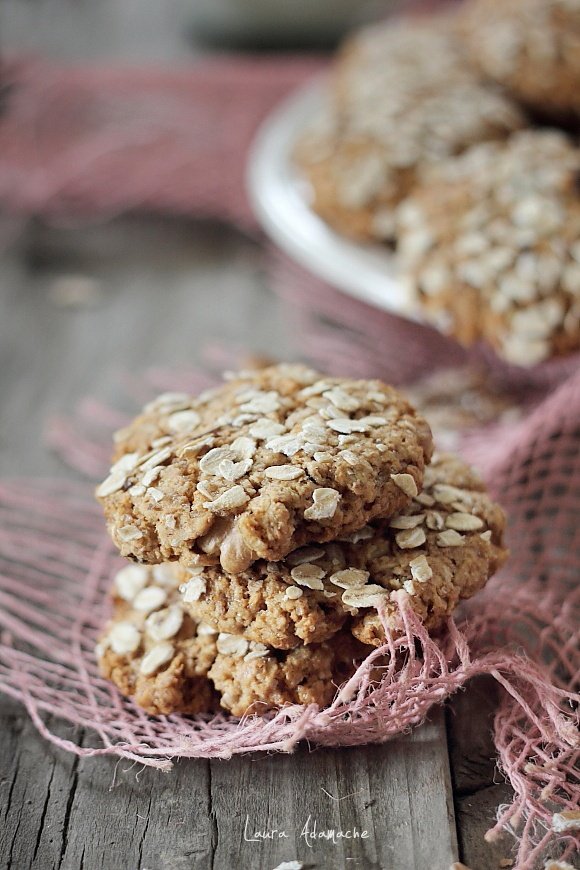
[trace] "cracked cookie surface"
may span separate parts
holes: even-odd
[[[459,600],[474,595],[504,560],[506,553],[503,543],[505,519],[501,508],[489,497],[482,482],[468,465],[451,455],[441,455],[425,471],[424,489],[414,497],[410,505],[389,521],[375,521],[342,540],[299,548],[280,562],[257,562],[240,575],[232,576],[217,567],[181,569],[183,606],[197,619],[218,629],[281,649],[326,641],[344,626],[352,626],[353,633],[364,642],[376,645],[385,638],[376,607],[383,604],[388,619],[396,619],[397,607],[390,595],[402,588],[409,594],[411,605],[429,630],[437,629],[454,610]]]
[[[323,559],[295,571],[296,577],[302,569],[304,576],[303,584],[309,581],[311,588],[299,584],[292,579],[290,563],[258,561],[245,571],[236,575],[227,574],[218,567],[188,570],[182,569],[184,607],[196,618],[209,624],[222,631],[243,636],[279,649],[290,649],[303,644],[321,643],[339,631],[347,618],[348,612],[337,599],[337,590],[327,590],[317,576],[323,574],[322,563],[328,571],[332,562],[326,554],[334,550],[343,555],[340,547],[334,544],[300,548],[295,552],[297,560],[301,553],[322,555]]]
[[[142,562],[155,563],[177,560],[188,567],[220,563],[228,573],[240,573],[258,559],[279,560],[298,546],[315,541],[327,541],[356,530],[375,517],[397,514],[421,488],[424,467],[431,457],[431,432],[426,422],[397,391],[381,382],[326,377],[301,365],[278,365],[256,372],[240,372],[219,388],[194,398],[181,394],[166,394],[149,404],[131,425],[117,434],[115,462],[108,477],[97,490],[112,538],[123,556]]]
[[[372,649],[360,643],[347,631],[341,631],[328,642],[281,652],[257,645],[252,649],[248,642],[232,635],[218,636],[234,647],[241,644],[240,649],[217,655],[209,675],[220,695],[220,704],[238,717],[247,713],[262,713],[291,704],[316,704],[320,707],[325,707],[332,701],[338,689],[355,671],[357,662],[362,661]],[[224,641],[218,641],[218,648]]]
[[[289,704],[317,704],[323,707],[332,700],[338,686],[353,674],[356,662],[361,661],[371,651],[344,630],[329,642],[282,652],[231,634],[219,633],[207,625],[194,621],[183,609],[177,589],[179,574],[174,564],[151,567],[139,565],[127,566],[117,574],[113,588],[114,612],[97,647],[97,656],[102,675],[113,682],[125,696],[131,698],[150,715],[191,714],[216,711],[218,705],[238,716],[248,713],[262,713]]]

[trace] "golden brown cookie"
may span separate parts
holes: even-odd
[[[239,576],[228,575],[218,567],[183,569],[183,605],[195,619],[221,630],[281,649],[326,641],[343,626],[353,625],[353,631],[363,643],[377,644],[383,636],[376,606],[384,604],[388,618],[396,619],[397,609],[391,593],[403,588],[410,596],[410,604],[430,631],[440,627],[462,599],[476,593],[505,559],[503,535],[505,519],[501,508],[491,500],[478,476],[460,459],[446,455],[436,458],[426,470],[424,488],[404,511],[389,521],[377,521],[342,540],[300,548],[278,563],[258,561]]]
[[[321,643],[339,631],[347,618],[348,610],[342,606],[337,590],[328,590],[318,578],[326,570],[332,572],[331,566],[344,567],[341,545],[330,544],[300,548],[280,562],[257,561],[245,571],[235,575],[225,573],[220,566],[195,569],[182,568],[183,605],[196,619],[204,622],[223,632],[242,635],[249,639],[280,649],[291,649],[302,644]],[[337,553],[337,561],[333,563],[329,554]],[[302,578],[300,583],[293,581],[293,575]],[[306,561],[321,556],[316,563]]]
[[[580,151],[562,132],[545,130],[519,132],[506,142],[478,145],[461,156],[438,167],[429,183],[417,189],[397,210],[398,257],[400,270],[427,319],[468,346],[481,339],[490,342],[505,360],[525,367],[580,348]]]
[[[152,567],[129,565],[117,574],[113,588],[114,612],[97,647],[97,656],[102,675],[113,682],[122,693],[152,715],[191,714],[216,710],[218,705],[238,716],[247,712],[262,713],[287,704],[317,704],[323,707],[332,700],[338,687],[353,674],[356,661],[360,661],[371,651],[346,631],[338,634],[330,642],[282,652],[231,634],[219,633],[209,626],[196,623],[183,609],[176,585],[179,581],[178,565],[172,564]]]
[[[580,114],[580,0],[468,0],[462,10],[459,29],[465,43],[469,57],[481,74],[503,85],[517,99],[543,114],[558,117]]]
[[[313,208],[330,224],[343,233],[361,239],[393,239],[393,207],[406,196],[422,174],[424,167],[461,152],[473,143],[505,137],[525,124],[524,117],[515,105],[495,88],[479,81],[466,62],[451,26],[449,17],[445,15],[378,25],[366,28],[349,41],[339,56],[331,84],[334,100],[317,124],[300,139],[295,148],[295,160],[310,183]]]
[[[505,516],[501,508],[489,498],[481,481],[471,468],[456,457],[447,455],[436,459],[426,474],[424,489],[414,504],[414,508],[391,521],[389,541],[376,549],[367,563],[374,582],[390,590],[403,589],[409,596],[409,604],[429,631],[437,631],[454,611],[461,600],[472,597],[504,562],[508,555],[503,540]],[[386,637],[377,609],[363,607],[352,622],[352,632],[362,643],[380,646]],[[386,619],[396,631],[399,624],[392,593],[383,602]],[[347,602],[356,604],[357,589]],[[363,589],[362,603],[366,603]]]
[[[206,631],[195,623],[182,607],[177,592],[178,575],[172,565],[155,566],[129,565],[117,574],[113,590],[114,613],[97,648],[97,656],[102,675],[113,682],[122,693],[152,715],[168,715],[175,712],[194,714],[211,710],[216,707],[216,696],[207,675],[216,655],[216,634],[210,629]]]
[[[220,704],[238,717],[248,713],[261,713],[291,704],[315,704],[323,708],[332,701],[339,687],[354,673],[357,665],[371,652],[371,648],[356,641],[348,631],[342,631],[328,642],[286,651],[273,650],[232,635],[218,635],[218,650],[223,650],[217,655],[209,675],[220,695]]]
[[[281,365],[261,370],[236,374],[223,386],[196,398],[168,393],[146,407],[142,415],[116,436],[115,465],[96,493],[104,507],[109,530],[122,555],[149,564],[177,560],[188,566],[220,563],[230,573],[240,573],[257,559],[278,560],[296,547],[314,541],[325,541],[353,532],[374,517],[399,513],[421,487],[424,465],[429,461],[432,447],[429,426],[397,391],[381,382],[325,377],[300,365]]]

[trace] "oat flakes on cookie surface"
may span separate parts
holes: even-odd
[[[96,650],[102,675],[113,682],[126,697],[130,697],[150,715],[191,714],[216,711],[218,704],[238,716],[247,712],[262,713],[287,704],[318,704],[322,707],[332,700],[338,687],[354,673],[355,661],[360,661],[371,651],[345,631],[341,632],[329,642],[282,652],[231,634],[217,632],[211,626],[196,622],[183,609],[177,589],[179,577],[177,564],[166,563],[158,566],[128,565],[117,574],[113,585],[114,611]]]
[[[333,573],[326,553],[335,552],[338,558],[334,561],[337,569],[344,566],[344,557],[340,545],[326,544],[299,548],[280,562],[257,561],[245,571],[235,575],[225,573],[220,566],[190,569],[182,568],[182,582],[183,605],[194,618],[211,625],[220,631],[239,635],[278,649],[291,649],[303,644],[316,644],[327,640],[340,630],[347,618],[348,610],[341,603],[338,588],[328,588],[321,578]]]
[[[468,0],[461,11],[460,28],[470,59],[484,76],[501,84],[519,100],[541,113],[555,117],[580,114],[580,0]]]
[[[165,394],[147,406],[141,416],[116,436],[115,462],[107,479],[97,488],[112,538],[124,557],[150,564],[176,560],[189,567],[220,563],[228,573],[240,573],[257,559],[278,560],[305,543],[330,540],[361,528],[371,518],[399,513],[421,489],[424,465],[430,460],[432,444],[429,426],[398,392],[381,382],[326,377],[301,365],[278,365],[255,372],[239,372],[221,387],[194,398],[180,394]]]
[[[376,606],[384,603],[388,616],[398,613],[391,594],[402,588],[409,594],[411,605],[429,630],[438,629],[460,600],[476,593],[504,560],[503,533],[505,521],[502,510],[489,498],[481,481],[467,465],[455,457],[443,454],[425,470],[424,488],[398,516],[386,521],[378,520],[341,540],[298,548],[280,562],[258,561],[239,576],[229,575],[218,567],[181,569],[183,605],[196,620],[212,625],[216,630],[232,633],[281,650],[328,640],[343,627],[354,625],[354,633],[365,643],[377,644],[383,637]]]
[[[427,318],[466,345],[485,339],[509,362],[525,367],[580,348],[580,149],[562,132],[544,129],[517,133],[506,142],[481,144],[435,170],[430,183],[419,188],[397,210],[398,254],[400,270]]]
[[[482,588],[507,557],[504,541],[505,516],[499,505],[492,501],[479,477],[468,465],[454,455],[435,456],[425,475],[424,488],[414,501],[412,507],[390,521],[389,530],[366,555],[365,562],[377,596],[374,607],[369,609],[365,587],[353,589],[346,602],[355,606],[360,593],[361,609],[353,621],[352,633],[364,643],[379,647],[384,641],[384,631],[376,608],[379,601],[384,607],[386,616],[396,630],[397,611],[392,599],[393,592],[402,588],[408,595],[411,606],[429,631],[437,630],[453,612],[460,601],[471,597]]]
[[[333,100],[323,117],[296,143],[295,160],[311,185],[314,209],[330,224],[341,232],[356,238],[390,240],[394,234],[393,209],[409,192],[421,175],[424,167],[461,152],[476,142],[503,138],[526,124],[522,113],[508,98],[494,87],[479,81],[462,54],[461,47],[452,30],[451,16],[429,16],[428,21],[412,20],[369,26],[351,39],[339,55],[332,82]]]
[[[114,611],[97,648],[97,657],[102,675],[113,682],[122,693],[152,715],[168,715],[175,712],[193,714],[210,711],[216,707],[215,693],[207,675],[216,655],[216,636],[213,631],[197,625],[183,609],[177,591],[179,578],[174,565],[167,564],[158,566],[128,565],[117,573],[113,587]]]

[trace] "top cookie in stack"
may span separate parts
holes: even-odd
[[[516,99],[538,113],[555,121],[566,120],[580,115],[580,0],[472,0],[462,7],[460,29],[471,61],[481,74],[503,86]]]
[[[323,542],[355,532],[375,517],[388,517],[400,513],[421,488],[424,468],[432,453],[431,432],[426,422],[397,391],[379,381],[362,381],[328,378],[302,366],[283,365],[235,375],[223,386],[195,398],[180,394],[165,394],[150,404],[130,426],[116,435],[115,465],[97,493],[104,506],[110,532],[122,555],[148,564],[176,560],[189,567],[220,563],[226,571],[237,574],[258,559],[279,560],[297,547],[313,542]]]

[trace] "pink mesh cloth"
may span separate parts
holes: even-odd
[[[466,603],[442,640],[430,640],[408,607],[405,592],[399,597],[403,634],[369,656],[328,709],[288,707],[269,719],[249,717],[239,722],[227,716],[149,718],[98,675],[93,648],[108,611],[107,589],[120,562],[104,531],[100,509],[92,500],[91,485],[58,481],[6,481],[0,485],[0,689],[23,702],[41,733],[58,745],[80,755],[116,755],[166,769],[172,757],[229,757],[235,753],[263,750],[289,751],[301,740],[335,746],[384,741],[423,720],[434,703],[441,703],[476,674],[492,674],[505,691],[494,725],[500,767],[515,790],[514,803],[501,808],[490,838],[507,826],[519,837],[518,868],[530,868],[555,836],[550,827],[553,812],[575,808],[580,800],[578,715],[580,587],[577,582],[580,541],[580,462],[577,449],[580,426],[580,373],[575,374],[550,395],[491,449],[487,431],[472,431],[466,442],[468,456],[476,455],[492,490],[509,512],[511,557],[505,569],[472,601]],[[73,422],[55,421],[49,436],[68,462],[95,476],[106,469],[111,427],[123,424],[126,418],[87,399]],[[50,733],[41,714],[48,712],[97,733],[92,747],[81,746]],[[148,374],[148,386],[198,390],[208,382],[200,373],[153,371]],[[379,684],[370,682],[369,672],[373,659],[388,652],[391,660]],[[558,838],[564,855],[571,855],[580,843],[571,835]]]
[[[56,744],[81,756],[114,755],[164,769],[178,756],[227,757],[244,751],[291,750],[301,739],[332,746],[382,742],[423,720],[434,703],[441,703],[476,674],[492,674],[505,691],[493,725],[500,767],[515,791],[514,803],[500,809],[490,838],[508,826],[518,838],[517,869],[530,870],[547,847],[568,858],[580,844],[572,834],[556,837],[550,826],[553,812],[576,808],[580,801],[578,712],[580,672],[579,632],[580,494],[580,376],[577,357],[553,361],[526,372],[506,366],[480,348],[469,354],[429,329],[374,310],[333,290],[270,250],[271,284],[287,307],[307,356],[329,371],[406,383],[438,366],[478,363],[527,410],[518,423],[497,422],[464,434],[462,452],[480,466],[493,492],[509,512],[511,558],[504,570],[449,623],[447,634],[436,642],[427,637],[400,594],[402,634],[371,655],[327,709],[290,707],[269,718],[148,717],[99,677],[92,649],[108,610],[107,589],[119,562],[106,535],[90,483],[16,480],[0,482],[0,689],[24,703],[39,731]],[[13,211],[63,220],[109,215],[137,207],[232,220],[246,229],[254,226],[242,189],[245,149],[257,124],[277,99],[317,69],[317,61],[226,59],[202,63],[182,72],[60,69],[37,63],[15,64],[3,73],[14,83],[0,127],[0,197]],[[94,480],[106,470],[111,433],[126,417],[92,399],[85,399],[74,420],[52,420],[49,439],[70,465]],[[141,381],[127,379],[127,390],[138,403],[160,389],[201,390],[209,381],[205,372],[153,370]],[[46,726],[46,712],[86,728],[94,736],[89,747],[57,736]],[[372,659],[388,651],[391,660],[378,685],[369,683]],[[214,366],[233,364],[215,347],[209,360]]]
[[[285,59],[225,57],[192,63],[178,70],[158,68],[57,67],[45,62],[14,62],[0,67],[0,80],[4,86],[5,110],[0,117],[0,201],[14,213],[41,215],[56,222],[111,216],[136,209],[232,220],[244,227],[256,227],[244,191],[246,153],[258,125],[280,99],[323,66],[321,60],[293,57]]]

